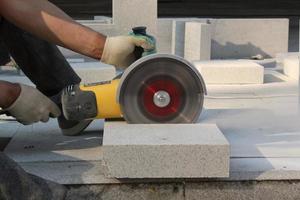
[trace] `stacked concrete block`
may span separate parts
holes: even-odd
[[[280,53],[276,54],[276,64],[279,68],[283,69],[283,61],[287,58],[298,58],[300,53],[298,52],[289,52],[287,53]]]
[[[161,19],[159,20],[158,21],[158,25],[157,40],[157,44],[158,52],[161,53],[168,53],[168,54],[172,53],[172,46],[173,30],[172,32],[173,26],[173,19]]]
[[[211,50],[211,33],[210,26],[211,25],[197,22],[186,22],[185,27],[185,32],[184,53],[184,58],[190,61],[201,60],[210,60]]]
[[[293,79],[298,80],[299,80],[299,72],[300,64],[299,59],[300,53],[299,56],[295,57],[287,57],[283,59],[283,68],[284,74]]]
[[[206,23],[207,20],[205,19],[191,18],[175,18],[173,19],[172,36],[172,54],[178,55],[179,56],[184,57],[185,39],[185,28],[186,22],[193,22]]]
[[[173,22],[172,31],[172,54],[178,55],[179,56],[184,57],[184,51],[185,33],[185,21],[178,21],[174,20]]]
[[[214,61],[202,61],[194,62],[194,64],[201,74],[206,84],[264,84],[264,67],[254,62],[239,60],[241,61],[231,60],[224,61],[220,60],[216,60]]]
[[[149,34],[157,35],[157,0],[113,0],[113,21],[115,28],[119,34],[127,34],[129,30],[133,27],[138,26],[146,26]]]
[[[271,57],[275,57],[276,54],[280,52],[288,52],[288,41],[289,23],[288,19],[211,19],[210,22],[212,26],[212,59],[250,58],[251,56],[261,55],[265,58]]]
[[[104,161],[109,170],[110,176],[118,178],[204,178],[229,177],[229,145],[227,141],[216,125],[210,124],[192,124],[186,125],[182,124],[170,125],[165,124],[149,125],[138,124],[136,125],[119,122],[106,122],[104,127],[103,150]]]

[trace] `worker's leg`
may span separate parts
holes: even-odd
[[[38,89],[47,96],[52,98],[51,99],[61,107],[60,97],[60,93],[66,86],[80,83],[81,80],[70,66],[64,57],[55,45],[50,44],[47,42],[37,38],[23,31],[5,20],[4,19],[0,25],[0,37],[2,37],[10,53],[24,73],[28,76],[33,83],[35,83]],[[66,120],[62,114],[58,119],[59,126],[65,135],[78,135],[88,126],[91,121],[82,121],[82,122]]]
[[[10,58],[7,48],[1,39],[0,37],[0,65],[4,65],[8,63],[9,61],[10,63]]]
[[[18,65],[22,70],[26,76],[28,76],[33,83],[36,84],[37,88],[47,96],[51,96],[55,95],[68,85],[80,83],[81,80],[70,66],[64,57],[55,45],[53,45],[45,41],[35,37],[30,34],[23,31],[5,20],[4,19],[0,25],[0,34],[11,55],[15,60]]]

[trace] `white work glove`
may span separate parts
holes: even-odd
[[[36,89],[30,86],[20,84],[21,90],[19,97],[16,100],[10,107],[4,110],[6,112],[10,115],[16,118],[17,121],[25,125],[29,125],[40,121],[45,122],[49,121],[49,117],[56,117],[60,116],[61,112],[58,106],[47,97],[40,92]]]
[[[141,47],[145,50],[143,56],[154,53],[156,53],[156,46],[154,37],[147,35],[148,36],[140,35],[136,35],[132,33],[131,34],[127,36],[107,37],[102,56],[101,61],[107,64],[113,65],[117,68],[121,68],[122,69],[126,68],[133,63],[136,59],[134,53],[135,47]]]

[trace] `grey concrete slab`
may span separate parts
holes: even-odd
[[[45,162],[70,161],[83,161],[96,160],[100,157],[101,151],[100,149],[102,140],[103,121],[95,121],[91,128],[86,130],[86,134],[76,137],[68,137],[62,135],[55,120],[52,120],[46,124],[40,123],[29,126],[21,126],[16,134],[5,150],[5,153],[14,160],[18,162],[37,162],[41,161]]]
[[[169,125],[165,124],[157,125],[137,125],[122,123],[105,123],[103,145],[104,160],[112,177],[121,178],[200,178],[227,177],[229,169],[229,145],[223,135],[215,125],[211,124],[177,124]]]
[[[18,123],[14,122],[1,121],[2,116],[0,114],[0,138],[12,138],[18,131],[20,127],[20,125]],[[7,118],[6,116],[5,118]]]
[[[300,163],[298,155],[299,150],[297,146],[299,141],[298,133],[300,132],[299,121],[296,117],[298,101],[298,83],[273,70],[267,69],[268,73],[281,77],[284,82],[272,82],[261,85],[208,85],[208,96],[205,100],[205,108],[200,119],[200,123],[217,124],[231,145],[232,157],[230,167],[230,177],[222,180],[226,181],[271,180],[300,180]],[[102,145],[101,133],[90,131],[85,136],[77,138],[66,138],[61,136],[55,120],[48,125],[37,124],[33,126],[26,127],[10,122],[13,131],[18,130],[8,148],[13,147],[11,153],[7,152],[10,156],[18,161],[21,166],[29,172],[64,184],[119,184],[120,180],[108,178],[108,170],[103,163]],[[174,180],[170,179],[146,179],[142,182],[157,182],[161,183],[181,181],[196,181],[189,179]],[[100,127],[93,130],[103,129],[103,121],[95,124]],[[9,131],[1,123],[0,131],[4,130]],[[141,183],[141,180],[131,180],[130,183]],[[99,140],[100,146],[94,146]]]

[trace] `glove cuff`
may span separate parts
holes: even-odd
[[[107,37],[106,40],[103,50],[103,51],[100,61],[104,63],[107,63],[109,59],[109,55],[110,49],[111,44],[110,44],[112,39],[111,37]]]

